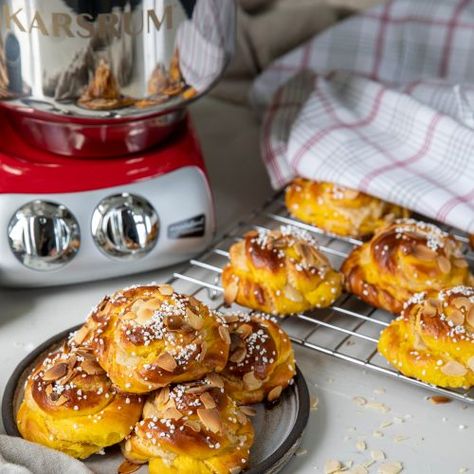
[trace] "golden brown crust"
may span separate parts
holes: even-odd
[[[229,361],[224,371],[220,374],[224,380],[226,392],[240,405],[247,405],[261,402],[266,399],[272,402],[277,400],[285,388],[291,383],[296,372],[293,349],[288,336],[280,327],[267,316],[236,314],[225,317],[229,326],[231,338],[231,348]]]
[[[306,232],[290,227],[283,227],[272,231],[254,231],[247,233],[244,239],[230,248],[230,264],[225,267],[222,277],[222,281],[225,291],[224,296],[227,304],[231,304],[235,301],[239,304],[262,312],[283,315],[301,312],[314,308],[328,307],[341,295],[342,285],[342,275],[333,269],[325,255],[319,251],[316,241]]]
[[[427,383],[449,388],[468,387],[474,386],[474,288],[459,286],[437,292],[429,292],[416,294],[406,303],[401,315],[381,334],[378,346],[379,352],[395,367],[407,376],[416,378]]]
[[[129,288],[107,298],[93,311],[86,324],[88,331],[84,344],[93,350],[100,364],[104,368],[115,385],[121,389],[134,393],[146,393],[169,384],[189,381],[201,378],[210,372],[223,370],[227,362],[230,340],[227,328],[220,317],[206,306],[194,298],[175,293],[169,285],[149,285]]]
[[[330,233],[346,237],[365,238],[370,236],[379,228],[391,223],[396,219],[409,216],[409,211],[398,206],[386,202],[358,191],[346,188],[328,182],[317,182],[297,177],[288,187],[286,191],[286,204],[289,211],[293,216],[302,221],[316,226]]]
[[[438,290],[450,286],[471,284],[472,278],[466,261],[463,256],[461,244],[450,236],[433,225],[407,219],[378,230],[372,240],[355,249],[344,262],[341,270],[345,276],[347,291],[356,295],[369,304],[397,314],[402,310],[403,303],[416,293],[431,289]]]
[[[201,381],[163,388],[155,394],[151,395],[145,406],[142,420],[136,426],[133,433],[122,446],[122,451],[128,460],[138,463],[150,462],[150,473],[169,472],[178,472],[182,474],[228,474],[245,468],[249,458],[250,448],[253,442],[254,432],[250,421],[223,389],[224,381],[215,374]]]
[[[78,458],[85,458],[100,451],[105,447],[118,443],[129,434],[133,426],[140,417],[143,405],[142,397],[135,395],[123,393],[114,388],[104,371],[97,362],[91,352],[72,343],[68,343],[56,352],[51,353],[38,364],[26,384],[24,398],[17,414],[17,426],[23,438],[64,452]]]

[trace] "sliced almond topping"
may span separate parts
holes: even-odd
[[[51,381],[55,381],[65,376],[68,370],[68,364],[66,363],[58,363],[45,372],[42,378],[42,380],[47,382]]]
[[[243,380],[246,387],[249,391],[257,390],[262,387],[262,381],[256,378],[254,371],[247,373],[243,376]]]
[[[163,303],[162,300],[161,300],[157,298],[153,298],[153,299],[147,301],[144,306],[152,310],[153,311],[160,309]]]
[[[84,325],[74,334],[73,340],[77,345],[81,345],[84,341],[88,335],[90,331],[88,327]]]
[[[154,313],[151,309],[145,306],[142,306],[137,312],[137,321],[140,323],[145,323],[147,322],[153,317]]]
[[[145,303],[142,299],[138,299],[133,303],[131,307],[131,311],[136,313]]]
[[[209,430],[214,433],[220,432],[222,428],[222,424],[218,410],[215,408],[213,409],[197,409],[197,413],[200,420],[204,425]]]
[[[467,364],[470,370],[474,372],[474,356],[472,357],[468,360]]]
[[[283,390],[283,387],[281,386],[277,386],[270,391],[268,395],[268,399],[271,403],[272,402],[278,399],[280,396]]]
[[[240,320],[239,316],[237,315],[225,315],[225,319],[226,323],[230,324],[239,322]]]
[[[243,324],[239,326],[236,331],[243,339],[246,339],[252,334],[253,330],[251,325],[247,324]]]
[[[159,292],[164,296],[170,296],[174,294],[174,290],[172,286],[167,284],[163,285],[160,285],[159,288]]]
[[[424,245],[416,245],[413,249],[413,254],[417,259],[429,261],[435,259],[437,256],[436,252],[432,250]]]
[[[156,365],[162,369],[168,372],[172,372],[177,368],[177,364],[175,360],[171,354],[167,352],[163,352],[158,358],[155,362]]]
[[[191,394],[200,394],[207,391],[210,387],[207,385],[198,385],[186,389],[186,393]]]
[[[200,353],[198,357],[200,362],[204,361],[205,358],[207,354],[208,349],[206,348],[208,347],[205,341],[201,343],[201,348]]]
[[[446,315],[448,321],[452,321],[452,323],[456,326],[463,325],[465,320],[465,316],[464,315],[460,310],[454,309],[452,310],[451,310],[449,314]]]
[[[247,349],[244,347],[239,347],[232,353],[229,359],[230,361],[238,364],[244,361],[247,355]]]
[[[98,364],[98,362],[93,359],[86,359],[81,365],[82,369],[89,375],[100,375],[105,373],[104,369]]]
[[[135,472],[140,469],[141,465],[133,463],[127,460],[126,460],[119,466],[118,470],[118,474],[131,474]]]
[[[459,268],[466,268],[468,267],[468,263],[465,259],[461,258],[460,259],[456,259],[454,262],[454,265]]]
[[[200,401],[202,402],[206,409],[212,409],[217,407],[215,400],[209,392],[204,392],[200,397]]]
[[[169,387],[163,387],[158,393],[155,399],[155,405],[157,405],[157,407],[161,406],[166,405],[168,401],[170,398],[170,392]]]
[[[461,309],[463,308],[468,309],[472,306],[471,305],[470,299],[464,296],[459,296],[455,298],[454,298],[452,302],[452,303],[456,308]]]
[[[347,188],[346,190],[345,188],[343,193],[345,199],[350,200],[356,199],[360,194],[361,193],[357,190],[355,190]]]
[[[215,373],[211,373],[207,375],[207,382],[208,380],[210,386],[212,387],[223,388],[224,386],[224,381],[222,377]]]
[[[449,274],[451,270],[452,267],[450,262],[447,258],[443,256],[439,256],[437,259],[437,262],[438,266],[442,273],[447,274]]]
[[[184,422],[184,425],[189,427],[190,428],[195,432],[200,432],[201,430],[201,426],[199,422],[194,420],[188,420]]]
[[[429,398],[430,402],[435,405],[451,403],[450,402],[453,400],[449,398],[444,396],[432,396],[430,397]]]
[[[255,408],[248,406],[241,406],[240,409],[245,415],[249,417],[255,417],[257,412],[256,412]]]
[[[183,319],[179,316],[169,316],[164,319],[164,323],[169,331],[178,331],[182,328],[185,323]]]
[[[218,328],[219,334],[222,340],[229,345],[231,344],[231,340],[228,328],[222,325]]]
[[[417,350],[425,350],[427,347],[423,340],[423,339],[420,333],[416,332],[415,331],[414,338],[414,348]]]
[[[242,472],[242,468],[239,466],[234,466],[236,467],[232,467],[229,472],[231,474],[240,474]]]
[[[123,321],[124,320],[135,320],[137,318],[137,314],[134,312],[130,311],[126,313],[122,316]]]
[[[189,308],[187,308],[186,313],[187,319],[190,326],[194,329],[199,331],[203,328],[204,322],[202,318]]]
[[[429,317],[433,317],[436,316],[437,312],[437,310],[435,306],[433,306],[432,302],[429,300],[425,302],[423,309],[423,314]]]
[[[247,417],[241,410],[237,410],[235,414],[236,417],[239,424],[244,425],[248,422],[248,418]]]
[[[49,399],[50,397],[51,399],[51,396],[53,392],[53,387],[52,385],[48,385],[45,390],[45,392]]]
[[[470,309],[466,319],[467,319],[467,321],[472,328],[474,328],[474,306],[472,306],[471,309]]]
[[[293,302],[294,302],[298,303],[303,301],[303,297],[301,293],[292,286],[288,284],[287,284],[284,289],[284,293],[287,299]]]
[[[184,416],[183,415],[179,410],[174,407],[169,407],[171,408],[167,408],[163,415],[163,418],[168,419],[174,420],[178,420],[182,418]]]
[[[233,304],[236,300],[238,295],[239,289],[239,280],[237,279],[238,280],[233,279],[224,289],[224,299],[225,303],[229,306]]]
[[[467,372],[467,368],[458,362],[456,361],[448,361],[441,369],[441,370],[444,374],[448,376],[459,377],[465,376]]]
[[[69,399],[64,395],[62,394],[55,400],[53,400],[54,405],[57,406],[62,406],[66,403],[67,403]]]

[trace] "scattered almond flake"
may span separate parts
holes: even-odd
[[[468,428],[468,426],[463,424],[462,424],[460,425],[459,426],[459,430],[464,430]]]
[[[399,435],[395,436],[394,435],[393,441],[396,443],[400,443],[409,439],[407,436]]]
[[[444,396],[431,396],[427,398],[432,404],[437,405],[442,404],[446,404],[452,402],[452,399],[449,398]]]
[[[308,453],[307,449],[300,449],[302,450],[298,450],[295,454],[297,456],[303,456],[307,454]]]
[[[377,461],[381,461],[385,460],[386,457],[384,452],[380,450],[373,450],[370,452],[372,460]]]
[[[368,474],[368,471],[365,466],[361,465],[357,465],[353,467],[348,471],[351,474]]]
[[[460,473],[458,474],[463,474],[467,472],[468,472],[469,469],[465,467],[461,467],[458,472]]]
[[[376,463],[375,462],[374,460],[368,460],[364,463],[364,467],[368,468],[367,469],[371,467],[371,466]]]
[[[313,411],[317,411],[319,404],[319,398],[317,396],[313,396],[311,400],[311,410]]]
[[[383,388],[377,388],[373,390],[373,393],[377,395],[381,395],[385,394],[386,390]]]
[[[356,449],[361,452],[366,450],[367,448],[367,444],[362,440],[358,440],[355,446],[356,446]]]
[[[343,439],[345,440],[343,441],[350,441],[352,438],[351,437],[346,435]]]
[[[384,434],[380,431],[377,430],[372,433],[372,434],[374,438],[380,438],[384,437]]]
[[[393,420],[393,422],[397,424],[404,423],[404,419],[399,417],[394,417]]]
[[[404,414],[404,419],[407,420],[414,418],[412,417],[414,416],[410,414],[406,414],[405,416]]]
[[[333,474],[340,470],[341,470],[342,466],[340,462],[340,461],[332,459],[326,461],[324,466],[324,470],[325,474]]]
[[[399,462],[388,462],[381,465],[378,470],[378,474],[398,474],[402,472],[403,468],[402,464]]]
[[[353,465],[353,461],[351,460],[349,460],[344,463],[344,469],[350,469]]]
[[[365,406],[367,404],[367,400],[365,398],[358,396],[357,396],[353,398],[353,401],[356,405],[361,406]]]
[[[448,420],[448,418],[446,417],[442,417],[442,422],[447,422]]]
[[[367,402],[365,405],[366,408],[368,408],[385,413],[387,413],[391,411],[391,410],[389,407],[382,403],[378,402]]]
[[[393,423],[391,421],[387,420],[383,422],[382,422],[380,426],[380,429],[382,429],[386,428],[390,426],[392,426]]]

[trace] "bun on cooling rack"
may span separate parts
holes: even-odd
[[[111,297],[106,297],[90,316],[86,324],[87,335],[84,343],[92,348],[100,364],[104,368],[115,385],[121,389],[134,393],[146,393],[169,384],[190,381],[201,378],[210,372],[223,370],[227,362],[230,343],[230,336],[227,328],[220,317],[197,299],[176,293],[170,285],[152,285],[135,287],[120,291]]]
[[[229,361],[224,371],[220,374],[224,380],[226,392],[241,405],[259,403],[266,399],[272,402],[277,400],[283,391],[291,382],[296,373],[294,355],[291,343],[286,333],[266,315],[253,315],[236,314],[225,317],[230,329],[231,339],[231,347]]]
[[[262,230],[248,232],[243,240],[233,245],[230,250],[230,264],[223,270],[222,281],[225,291],[224,295],[226,304],[236,303],[262,312],[282,315],[302,312],[314,308],[328,307],[341,295],[342,285],[342,275],[333,269],[325,255],[321,253],[316,242],[309,233],[290,227],[281,227],[280,229],[269,231]]]
[[[382,333],[378,345],[379,352],[395,367],[403,374],[437,386],[453,388],[474,386],[474,288],[459,286],[437,292],[425,292],[414,295],[405,305],[400,317],[392,322]]]
[[[244,413],[223,389],[223,381],[218,375],[212,374],[202,381],[166,387],[151,395],[144,408],[143,419],[136,426],[133,433],[122,445],[122,452],[128,460],[137,463],[149,462],[149,473],[154,474],[178,473],[183,474],[224,474],[237,473],[246,468],[254,436],[254,432],[251,422]]]
[[[347,291],[354,294],[371,305],[399,314],[403,307],[403,303],[416,293],[431,289],[436,290],[451,286],[472,284],[473,278],[470,273],[467,262],[463,256],[461,244],[454,238],[433,225],[409,219],[405,219],[378,230],[372,240],[355,249],[343,264],[341,269],[345,276]]]
[[[41,360],[27,380],[23,399],[16,417],[18,428],[23,438],[63,452],[77,458],[86,458],[100,451],[104,448],[120,442],[130,433],[142,414],[143,400],[140,396],[123,393],[117,390],[89,351],[66,344],[63,348],[49,354]]]
[[[330,233],[346,237],[364,238],[373,234],[375,230],[388,224],[393,223],[395,219],[409,216],[409,211],[398,206],[386,202],[358,191],[342,187],[332,183],[311,181],[303,178],[296,178],[288,187],[286,191],[286,204],[289,211],[294,217],[302,221],[316,226]]]

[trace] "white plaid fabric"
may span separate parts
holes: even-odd
[[[357,189],[401,205],[474,234],[474,2],[470,0],[393,0],[339,24],[278,60],[257,79],[253,91],[253,98],[263,115],[262,152],[274,187],[280,188],[296,175],[332,182]]]
[[[194,87],[199,93],[208,89],[222,73],[233,51],[235,34],[235,5],[233,0],[198,0],[194,9],[192,19],[185,22],[180,26],[177,35],[177,43],[180,53],[180,66],[186,83]]]

